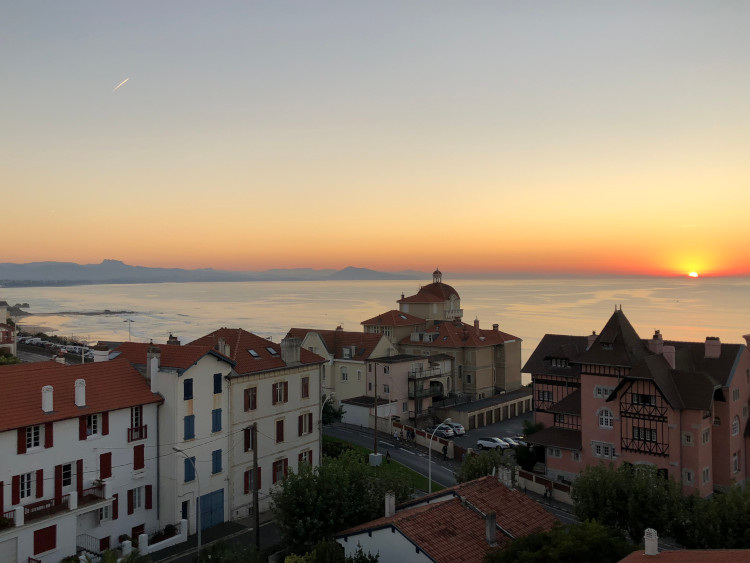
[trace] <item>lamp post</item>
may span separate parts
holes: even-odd
[[[320,421],[319,444],[319,464],[322,464],[322,436],[323,432],[322,428],[323,424],[323,413],[325,405],[328,401],[335,398],[335,392],[332,391],[327,398],[326,397],[321,406],[320,413]]]
[[[434,436],[438,429],[446,423],[451,422],[451,418],[446,418],[445,420],[436,426],[430,438],[430,442],[428,445],[428,493],[431,493],[431,459],[432,443]]]
[[[193,468],[197,480],[198,488],[198,494],[196,498],[196,513],[197,535],[197,545],[199,552],[201,548],[201,523],[200,500],[200,496],[201,488],[199,475],[195,463],[191,457],[189,457],[185,451],[175,446],[171,447],[175,452],[180,453],[189,461]]]
[[[128,340],[130,343],[131,339],[131,324],[136,321],[129,318],[125,320],[122,321],[128,323]]]

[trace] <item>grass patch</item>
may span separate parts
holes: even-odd
[[[409,483],[415,490],[428,491],[428,478],[420,474],[393,460],[388,463],[384,460],[382,465],[380,466],[380,470],[392,475],[396,476]],[[363,455],[369,455],[373,450],[350,443],[342,439],[324,435],[322,440],[325,442],[342,444],[350,447],[355,451]],[[444,489],[444,487],[432,480],[432,487],[433,492]]]

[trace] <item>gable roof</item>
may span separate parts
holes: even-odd
[[[395,327],[419,325],[425,324],[426,320],[411,314],[397,310],[390,310],[375,317],[361,322],[362,325],[370,325]]]
[[[615,311],[590,347],[576,359],[581,363],[590,364],[626,366],[632,366],[648,354],[648,349],[628,320],[621,309]]]
[[[159,395],[151,392],[148,382],[126,359],[86,364],[64,365],[52,361],[0,367],[0,381],[3,391],[0,395],[0,431],[73,418],[85,415],[164,401]],[[75,382],[78,378],[86,381],[86,407],[75,406]],[[53,387],[53,413],[42,412],[42,388],[49,385]]]
[[[580,389],[577,389],[556,403],[550,406],[547,411],[552,413],[576,415],[581,416],[581,393]]]
[[[265,338],[260,337],[241,328],[236,329],[223,327],[190,343],[192,345],[209,346],[217,351],[221,337],[229,348],[228,356],[235,364],[235,370],[237,374],[244,375],[282,369],[289,367],[281,358],[281,345]],[[310,365],[324,363],[324,358],[305,349],[300,349],[300,365]],[[251,354],[252,349],[255,355]]]
[[[125,342],[118,345],[115,351],[120,353],[117,357],[125,358],[135,365],[146,365],[146,358],[149,347],[155,346],[160,352],[160,358],[159,363],[160,367],[172,368],[179,370],[185,370],[194,365],[204,356],[212,355],[234,366],[233,361],[210,346],[204,345],[157,345],[146,343]]]
[[[576,358],[585,351],[588,345],[588,336],[578,336],[551,334],[546,334],[534,350],[522,369],[523,372],[539,375],[550,375],[572,377],[580,376],[580,365],[573,362]],[[553,365],[549,360],[553,358],[569,360],[569,366],[564,368]]]
[[[480,562],[490,550],[506,546],[515,538],[536,532],[549,530],[559,522],[535,501],[518,491],[508,489],[494,477],[486,476],[415,500],[400,506],[395,515],[381,518],[349,529],[336,535],[336,538],[343,538],[378,529],[393,527],[434,560],[440,562],[473,561]],[[492,512],[496,514],[496,547],[489,547],[485,534],[485,515]]]
[[[344,355],[343,351],[344,347],[355,346],[355,352],[354,357],[345,358],[359,361],[363,361],[369,358],[372,354],[384,335],[379,334],[348,331],[338,328],[335,330],[322,330],[298,328],[291,328],[287,335],[304,339],[306,335],[312,332],[319,334],[326,347],[327,351],[337,359],[344,359]]]
[[[514,336],[499,330],[484,330],[460,321],[436,321],[433,327],[429,328],[424,332],[436,334],[430,342],[418,341],[412,341],[410,337],[405,337],[400,341],[400,345],[417,345],[427,347],[460,348],[471,347],[481,347],[492,346],[520,339]]]

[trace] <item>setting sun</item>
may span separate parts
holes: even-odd
[[[694,271],[691,272],[687,275],[692,278],[696,278],[699,277],[698,273]]]

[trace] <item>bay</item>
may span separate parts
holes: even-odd
[[[346,330],[362,331],[361,322],[383,312],[397,308],[400,295],[413,295],[419,288],[419,282],[408,281],[174,283],[18,288],[0,288],[0,299],[12,304],[28,302],[34,315],[20,319],[20,327],[39,327],[59,336],[73,336],[92,343],[98,340],[127,341],[129,324],[133,341],[165,342],[170,333],[185,343],[223,326],[244,329],[278,342],[291,327],[333,329],[340,325]],[[642,338],[648,338],[659,328],[665,339],[700,341],[711,335],[729,343],[744,343],[742,336],[750,332],[750,278],[602,278],[465,280],[443,278],[460,293],[465,323],[479,319],[481,329],[490,329],[495,322],[501,330],[523,339],[522,356],[524,363],[545,333],[584,335],[600,331],[616,306],[621,308]],[[69,315],[49,314],[63,311],[96,312],[106,310],[134,310],[130,315]]]

